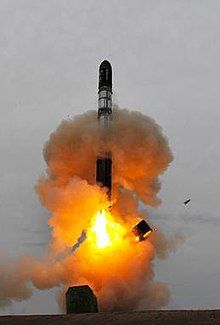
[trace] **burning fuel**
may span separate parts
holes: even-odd
[[[160,127],[150,118],[139,112],[120,108],[111,104],[112,88],[111,71],[106,61],[100,70],[98,120],[96,110],[92,110],[62,122],[51,135],[44,148],[44,158],[47,165],[46,175],[37,181],[36,190],[41,203],[50,213],[48,223],[51,228],[51,241],[49,245],[49,251],[40,262],[29,256],[24,256],[7,268],[7,278],[4,269],[0,269],[0,285],[2,289],[0,302],[3,306],[12,300],[27,299],[31,294],[30,282],[39,289],[61,287],[61,293],[69,286],[86,284],[90,286],[98,299],[100,310],[133,310],[139,308],[160,308],[169,302],[169,291],[165,284],[154,281],[153,262],[154,257],[165,258],[168,252],[174,249],[179,237],[175,235],[168,238],[159,231],[153,232],[147,222],[149,218],[145,213],[144,219],[139,210],[139,202],[155,207],[160,203],[157,194],[160,188],[159,176],[164,173],[172,159],[171,151]],[[11,290],[11,279],[13,279],[16,290]]]
[[[126,229],[119,223],[115,222],[110,212],[109,212],[105,210],[100,211],[102,212],[97,212],[93,219],[92,220],[92,225],[90,229],[89,230],[88,239],[94,247],[94,249],[96,248],[100,249],[101,248],[111,248],[116,245],[121,244],[121,241],[125,238],[123,238],[126,232]]]

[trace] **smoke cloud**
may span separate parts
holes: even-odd
[[[139,209],[139,202],[155,207],[161,202],[157,196],[160,187],[159,176],[164,172],[172,160],[172,156],[167,140],[164,136],[161,129],[154,120],[138,112],[131,111],[114,106],[114,119],[110,130],[104,131],[98,127],[96,111],[91,111],[68,120],[63,121],[51,135],[44,148],[44,156],[47,166],[46,175],[40,179],[36,185],[36,191],[42,205],[52,213],[48,221],[51,228],[52,237],[48,254],[40,261],[36,261],[30,256],[24,256],[10,267],[10,272],[0,269],[0,284],[1,290],[0,303],[2,307],[13,299],[26,299],[30,297],[33,286],[39,289],[48,289],[56,286],[63,290],[70,285],[89,284],[94,291],[98,299],[100,310],[132,310],[140,308],[160,308],[168,304],[170,293],[165,284],[154,281],[153,258],[166,258],[169,252],[174,250],[181,237],[176,235],[168,238],[159,231],[154,232],[147,240],[137,243],[131,233],[131,229],[141,216]],[[103,251],[92,245],[91,228],[97,211],[108,210],[111,205],[112,229],[122,234],[123,239],[119,246],[115,237],[115,245],[110,249]],[[96,185],[95,169],[97,156],[101,150],[107,147],[111,151],[113,166],[113,189],[112,202],[108,201],[105,189]],[[14,279],[14,284],[5,274]],[[58,301],[63,301],[62,297],[58,297]]]

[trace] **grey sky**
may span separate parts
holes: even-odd
[[[96,107],[97,99],[97,71],[100,61],[107,59],[112,62],[114,77],[114,100],[122,107],[139,110],[154,118],[162,127],[169,140],[175,159],[162,181],[160,196],[163,202],[160,208],[152,212],[152,218],[166,231],[180,230],[186,234],[186,241],[167,261],[156,262],[156,277],[168,283],[172,294],[169,308],[217,308],[220,300],[220,263],[219,244],[220,178],[219,174],[220,156],[219,136],[220,114],[219,106],[220,102],[220,2],[216,0],[134,0],[86,0],[82,1],[64,0],[0,0],[0,108],[1,112],[0,129],[0,150],[1,154],[0,169],[0,253],[14,258],[27,251],[36,254],[44,251],[44,243],[50,239],[46,212],[40,207],[33,189],[35,182],[45,167],[42,156],[42,148],[50,133],[62,119]],[[13,305],[0,313],[44,313],[57,312],[53,289],[51,292],[37,292],[30,301]],[[186,208],[182,202],[189,197],[193,199]]]

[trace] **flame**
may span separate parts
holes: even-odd
[[[119,245],[123,240],[126,230],[123,226],[114,220],[113,216],[110,212],[106,210],[101,210],[103,211],[99,211],[92,217],[91,227],[88,232],[88,238],[93,245],[94,246],[99,249],[110,248],[110,247]]]
[[[92,231],[94,231],[96,238],[96,243],[98,248],[103,248],[109,246],[111,242],[110,241],[110,237],[108,232],[107,229],[108,219],[107,221],[105,210],[102,211],[97,213],[95,221],[95,223],[92,228]]]
[[[145,239],[149,237],[152,232],[152,230],[150,230],[143,236]]]
[[[150,230],[145,234],[142,236],[144,237],[136,236],[136,241],[139,242],[148,238],[152,232],[152,230]]]

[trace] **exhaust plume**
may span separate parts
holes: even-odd
[[[41,290],[58,286],[63,291],[65,287],[72,285],[89,284],[97,296],[101,311],[110,310],[132,310],[140,308],[160,308],[168,303],[170,294],[165,284],[154,281],[153,262],[154,257],[165,258],[179,241],[179,237],[166,238],[160,231],[154,232],[147,240],[137,243],[131,232],[133,225],[142,217],[138,207],[140,202],[155,207],[160,203],[157,194],[160,188],[159,176],[164,173],[172,159],[172,155],[167,140],[164,136],[161,129],[154,120],[138,112],[130,111],[114,106],[114,120],[110,129],[103,131],[98,127],[96,111],[90,111],[68,120],[63,121],[51,135],[44,148],[44,158],[47,165],[46,175],[39,180],[36,186],[36,191],[42,204],[51,214],[48,222],[52,230],[52,236],[48,255],[41,261],[35,261],[31,256],[24,256],[14,265],[20,282],[20,292],[10,293],[10,286],[3,291],[4,297],[0,297],[0,304],[4,305],[11,299],[25,299],[30,296],[32,287],[30,283]],[[97,186],[95,174],[96,159],[100,151],[107,147],[111,153],[113,164],[113,189],[112,200],[110,203],[105,189]]]

